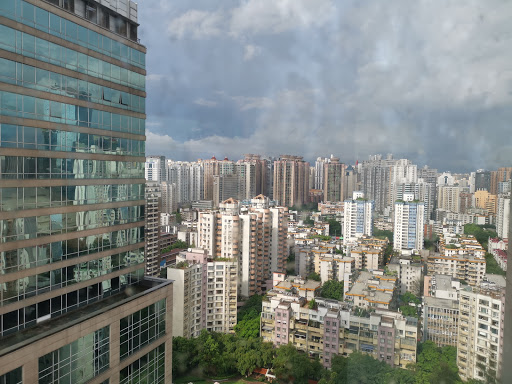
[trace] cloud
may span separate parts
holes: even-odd
[[[185,37],[189,37],[195,39],[209,38],[219,36],[222,32],[222,27],[224,16],[221,12],[211,12],[196,10],[191,10],[186,12],[177,18],[171,20],[168,26],[168,31],[171,37],[181,39]]]
[[[201,98],[194,100],[194,104],[207,107],[213,107],[217,106],[218,103],[214,101],[208,100]]]
[[[274,34],[292,30],[321,26],[332,16],[334,9],[332,2],[328,0],[250,0],[244,2],[232,11],[230,29],[230,35],[237,37],[248,33],[253,34]]]
[[[194,159],[201,153],[234,156],[248,151],[276,155],[287,153],[302,155],[311,160],[332,153],[346,162],[365,159],[369,154],[394,152],[398,156],[408,156],[418,164],[459,171],[512,165],[512,153],[504,138],[509,137],[512,118],[512,53],[508,48],[512,43],[509,21],[512,17],[512,4],[494,0],[470,3],[417,1],[359,2],[355,0],[326,1],[227,0],[219,5],[206,0],[191,2],[177,0],[165,8],[139,7],[141,41],[148,46],[147,65],[147,119],[162,124],[148,127],[152,133],[173,138],[176,152],[167,152],[173,158]],[[168,25],[170,38],[164,39],[156,25]],[[148,153],[156,153],[148,140]]]
[[[239,107],[241,111],[247,111],[253,109],[264,109],[272,107],[275,103],[270,98],[262,97],[256,97],[236,96],[230,97]]]
[[[253,59],[255,57],[261,54],[261,47],[256,46],[251,44],[249,44],[245,46],[244,57],[244,61],[249,61]]]
[[[214,11],[190,10],[171,20],[168,26],[168,31],[171,37],[178,39],[188,38],[199,39],[216,37],[223,35],[239,38],[248,34],[277,34],[296,29],[304,29],[321,26],[331,17],[335,8],[331,0],[250,0],[241,3],[238,7],[231,8],[230,12]]]

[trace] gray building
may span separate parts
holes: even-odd
[[[56,382],[79,383],[127,383],[136,380],[157,383],[171,382],[172,285],[169,281],[145,277],[144,228],[145,98],[145,48],[137,40],[137,5],[129,0],[123,2],[68,0],[11,0],[0,2],[0,192],[0,383],[51,383]]]

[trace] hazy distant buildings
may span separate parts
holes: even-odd
[[[302,156],[298,156],[282,155],[279,159],[274,162],[273,199],[278,201],[280,206],[290,207],[294,205],[301,205],[308,202],[309,194],[309,163],[304,161]]]
[[[381,213],[388,207],[388,202],[390,187],[390,168],[395,162],[392,155],[387,155],[386,159],[383,159],[381,155],[370,156],[370,160],[364,161],[361,167],[361,189],[364,193],[366,198],[375,202],[375,210]]]
[[[324,192],[324,197],[323,201],[332,201],[330,202],[342,201],[344,198],[344,182],[345,176],[344,171],[345,167],[343,163],[340,163],[339,158],[331,157],[329,162],[324,164],[324,176],[323,180],[324,184],[323,188]]]
[[[512,167],[501,167],[496,171],[491,171],[490,192],[489,190],[490,193],[495,195],[499,193],[501,193],[499,189],[499,185],[500,183],[508,181],[512,179]]]
[[[461,189],[457,186],[439,185],[437,195],[438,200],[437,207],[444,210],[455,213],[459,213],[461,205],[460,201],[460,197]]]
[[[491,188],[491,173],[490,171],[482,170],[477,170],[475,174],[475,192],[480,190],[484,190],[488,192],[490,192]]]

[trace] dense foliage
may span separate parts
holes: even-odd
[[[505,276],[507,272],[500,268],[493,255],[489,253],[486,253],[485,257],[486,261],[486,273],[491,274],[496,274]]]
[[[322,287],[321,293],[321,297],[326,298],[334,299],[340,301],[344,300],[343,299],[344,288],[344,284],[345,283],[332,280],[329,280],[324,283]]]
[[[379,238],[388,238],[389,242],[392,243],[393,241],[393,232],[388,230],[381,230],[374,227],[373,230],[373,236]]]
[[[328,221],[329,225],[329,235],[332,236],[342,236],[341,225],[337,220],[333,219],[329,219]]]
[[[476,240],[481,244],[484,249],[487,249],[488,237],[496,238],[497,234],[493,228],[488,226],[473,224],[465,224],[464,227],[464,234],[467,234],[475,236]]]
[[[355,352],[346,357],[336,355],[332,359],[332,366],[330,370],[324,370],[318,359],[309,359],[306,354],[297,350],[290,344],[274,348],[271,343],[262,342],[260,338],[243,338],[237,335],[215,333],[203,331],[198,338],[189,340],[179,337],[173,338],[173,378],[176,379],[200,371],[204,377],[212,378],[235,374],[248,375],[256,368],[272,368],[280,383],[306,384],[309,379],[320,380],[319,384],[389,384],[432,384],[436,383],[453,384],[462,384],[456,362],[456,348],[449,346],[440,348],[430,341],[418,344],[417,361],[406,369],[395,368],[366,354]],[[488,382],[496,382],[490,376]],[[470,381],[471,384],[480,383],[477,381]]]
[[[180,240],[175,241],[172,245],[161,250],[162,255],[163,254],[169,252],[174,249],[185,249],[189,248],[189,244],[187,242]]]
[[[321,278],[319,274],[315,272],[311,272],[307,277],[308,280],[319,281],[321,281]]]
[[[235,330],[236,334],[243,338],[254,338],[259,336],[260,326],[260,316],[262,308],[262,296],[257,295],[253,295],[240,309],[237,316],[237,325],[235,326]]]
[[[203,330],[198,338],[188,340],[181,337],[173,337],[173,379],[185,376],[193,371],[196,375],[198,370],[206,377],[216,377],[234,374],[249,375],[258,367],[272,368],[281,382],[293,382],[299,384],[306,384],[309,378],[319,379],[323,369],[317,360],[311,360],[305,355],[296,350],[293,346],[287,345],[274,349],[271,343],[262,342],[260,338],[252,338],[248,339],[232,334],[226,334],[211,332]]]
[[[291,211],[307,211],[314,212],[318,211],[318,203],[314,202],[309,202],[311,203],[308,203],[300,205],[294,205],[291,207],[290,208]]]
[[[449,384],[462,384],[456,364],[456,347],[447,347],[439,348],[433,343],[429,341],[418,345],[417,363],[410,366],[408,370],[391,367],[387,364],[359,352],[354,352],[348,357],[337,356],[332,359],[332,367],[330,371],[325,371],[322,379],[319,384],[347,384],[366,383],[385,384],[389,383],[416,384],[444,383]]]
[[[416,306],[422,303],[420,299],[410,292],[407,292],[399,297],[399,308],[401,313],[405,316],[419,318],[419,308]]]

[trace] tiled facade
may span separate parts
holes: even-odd
[[[460,310],[457,358],[457,362],[460,377],[464,380],[474,379],[485,380],[486,375],[500,377],[502,366],[504,320],[505,302],[505,288],[499,284],[489,284],[485,286],[460,291],[459,312]]]
[[[348,303],[315,297],[312,305],[312,298],[308,300],[304,295],[281,289],[277,285],[262,303],[261,326],[261,335],[264,341],[269,341],[277,346],[290,343],[297,349],[306,353],[311,358],[318,357],[326,368],[330,368],[333,356],[338,355],[346,356],[355,351],[366,353],[393,366],[405,368],[407,364],[416,362],[416,346],[418,334],[418,325],[416,319],[403,317],[400,313],[391,311],[378,309],[374,312],[364,315],[357,315]]]
[[[198,336],[203,329],[216,332],[233,333],[236,323],[238,288],[238,274],[236,261],[221,261],[209,258],[207,252],[201,249],[192,249],[181,253],[176,259],[176,264],[167,269],[167,277],[174,282],[173,335],[189,338]]]

